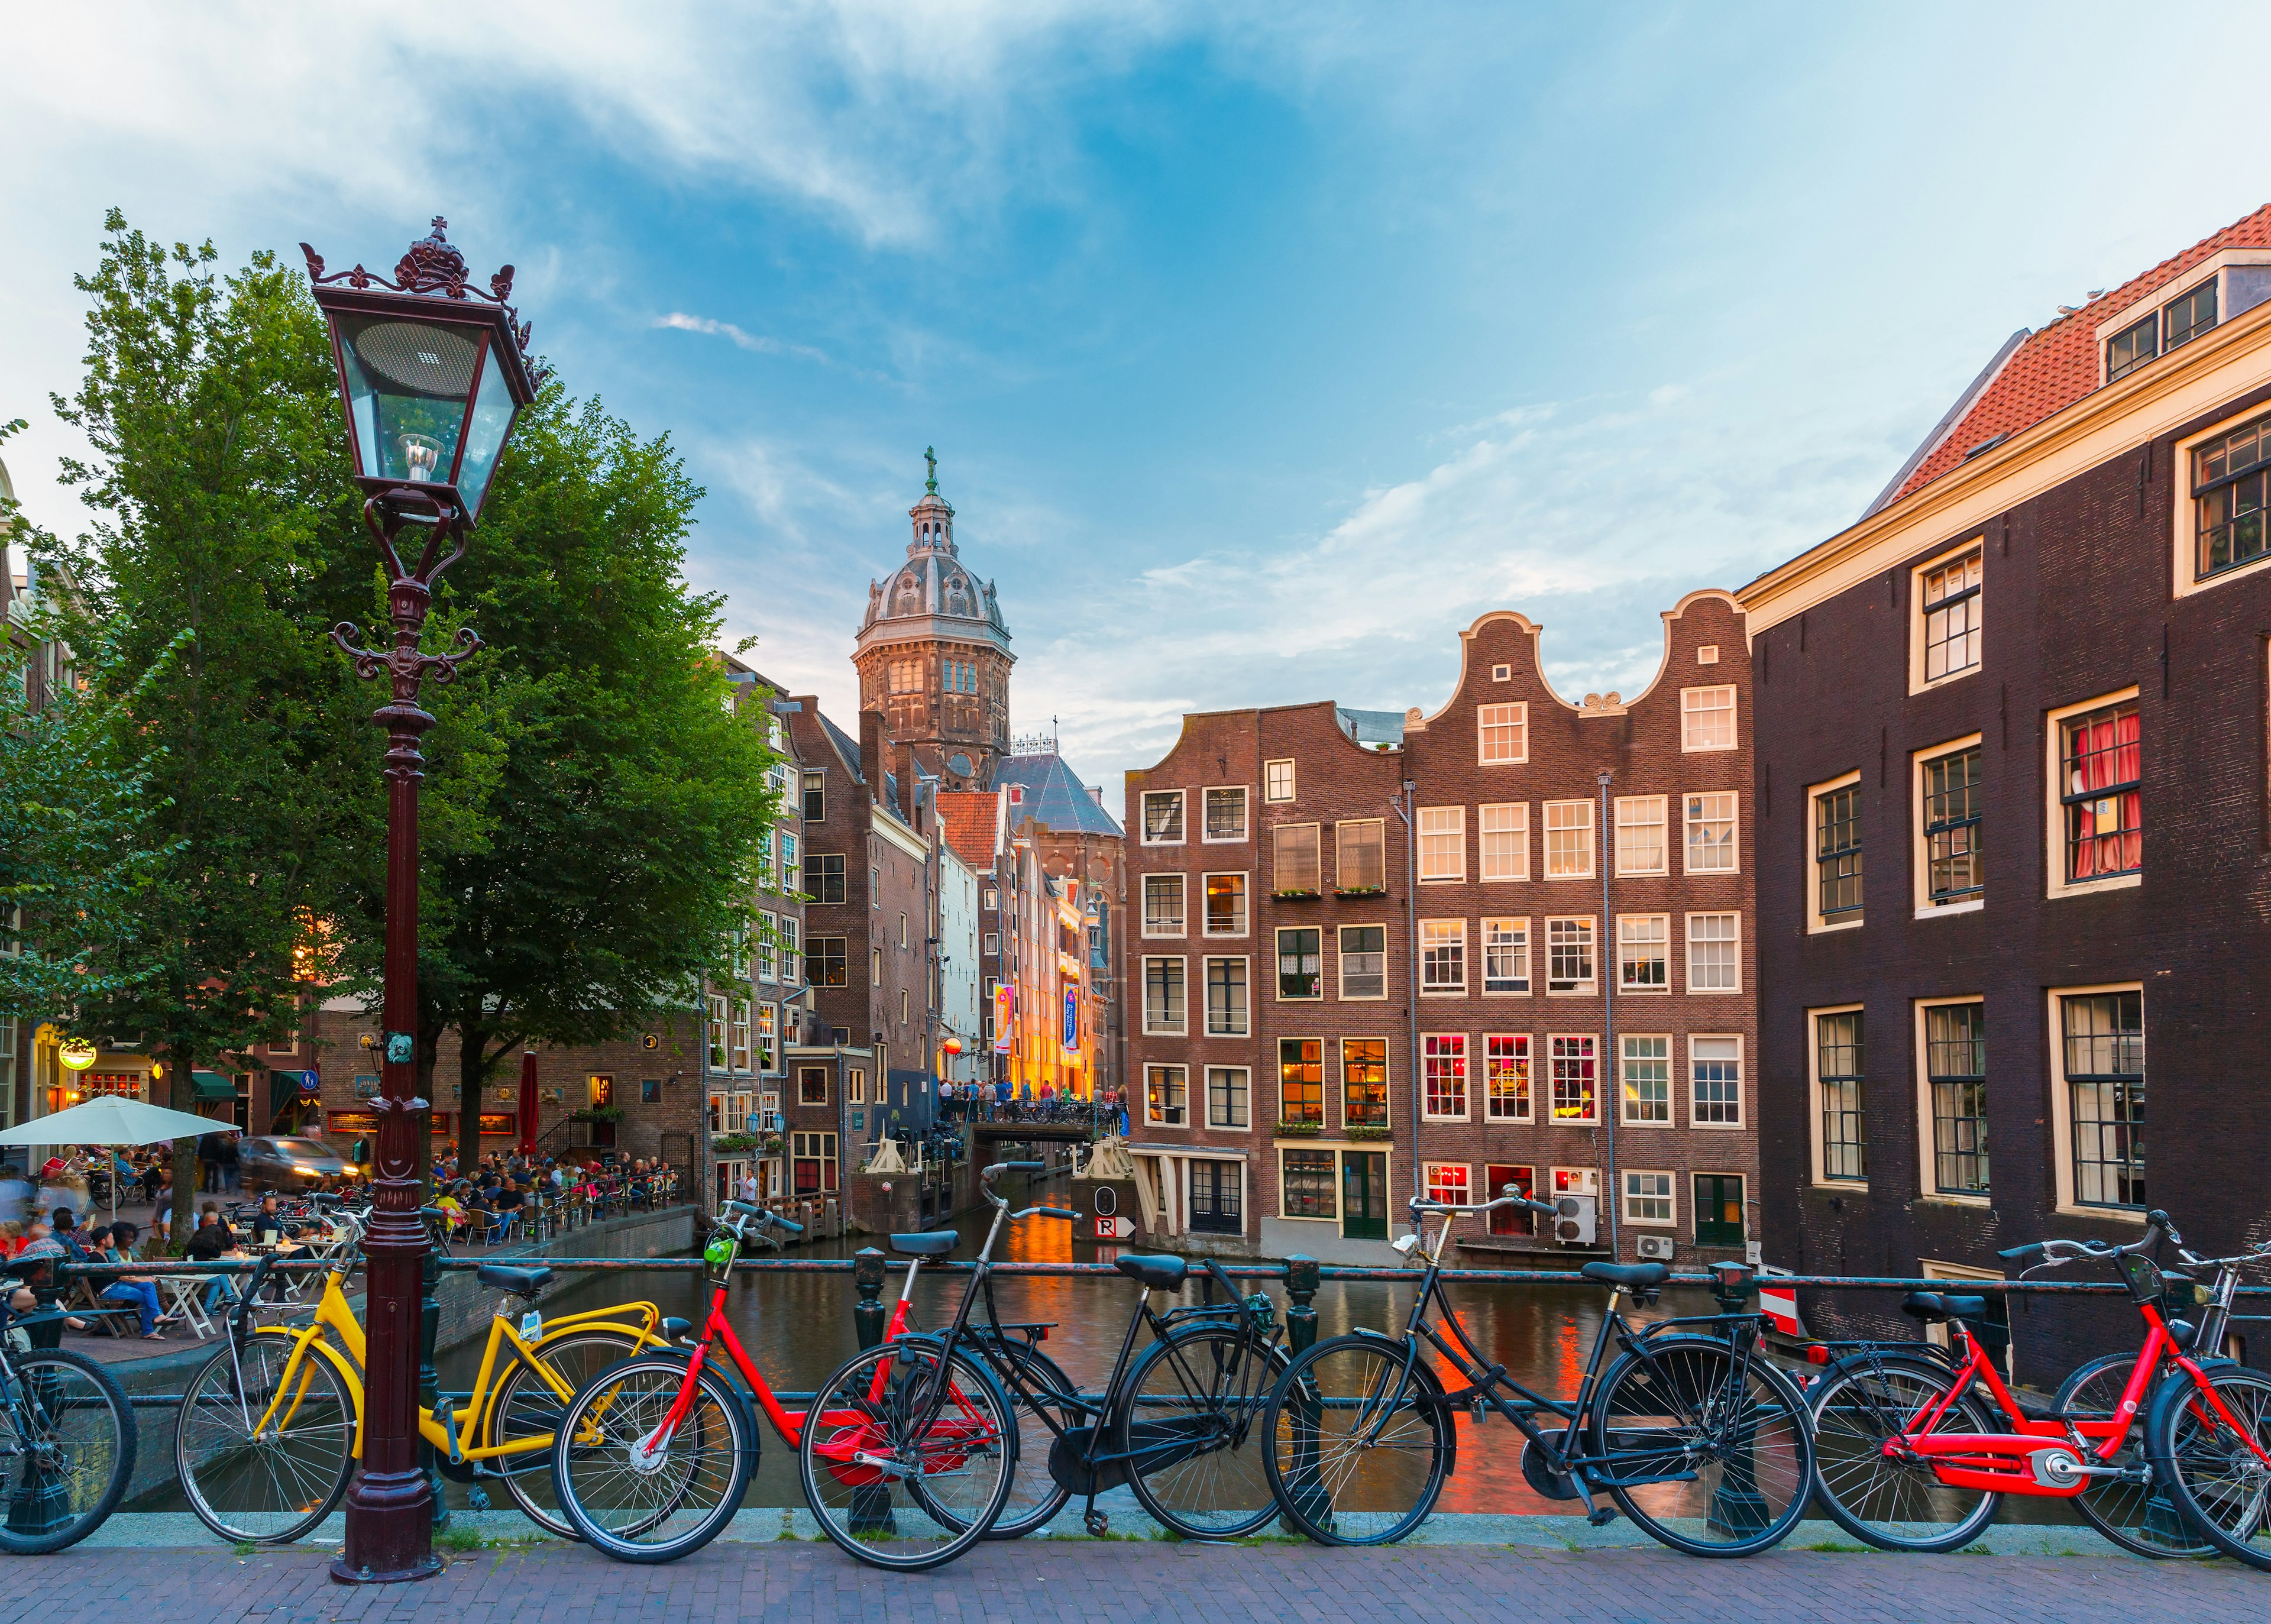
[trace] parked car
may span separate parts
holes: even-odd
[[[237,1151],[242,1184],[248,1189],[287,1191],[309,1188],[326,1180],[354,1175],[355,1168],[325,1144],[308,1137],[261,1136],[242,1139]]]

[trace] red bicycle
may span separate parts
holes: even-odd
[[[1992,1354],[2009,1345],[2007,1329],[1987,1322],[1984,1296],[1912,1292],[1902,1310],[1923,1322],[1948,1324],[1952,1346],[1876,1343],[1823,1345],[1854,1350],[1832,1362],[1807,1393],[1817,1431],[1816,1498],[1843,1528],[1881,1549],[1940,1552],[1969,1544],[1992,1520],[2003,1494],[2074,1500],[2078,1514],[2116,1543],[2146,1556],[2205,1555],[2215,1548],[2271,1567],[2262,1524],[2271,1456],[2271,1377],[2220,1359],[2196,1360],[2189,1350],[2218,1345],[2242,1265],[2271,1254],[2271,1247],[2225,1260],[2185,1259],[2220,1271],[2215,1288],[2159,1270],[2151,1258],[2164,1239],[2182,1246],[2165,1213],[2152,1212],[2143,1238],[2127,1247],[2053,1240],[2000,1253],[2007,1261],[2057,1266],[2087,1259],[2115,1262],[2147,1328],[2138,1352],[2095,1360],[2074,1373],[2047,1411],[2025,1405],[2005,1383]]]
[[[815,1497],[808,1481],[808,1504],[833,1539],[871,1565],[915,1570],[949,1561],[982,1536],[1009,1495],[1016,1459],[1016,1421],[997,1382],[977,1359],[905,1334],[912,1285],[921,1257],[943,1255],[958,1238],[952,1232],[891,1237],[893,1247],[916,1259],[882,1344],[841,1369],[802,1415],[786,1411],[738,1338],[724,1310],[731,1270],[742,1243],[769,1227],[796,1234],[803,1227],[740,1202],[728,1202],[705,1254],[713,1297],[692,1352],[655,1352],[619,1363],[597,1374],[569,1404],[555,1429],[554,1475],[559,1504],[592,1546],[622,1561],[661,1562],[688,1554],[712,1540],[737,1510],[758,1463],[759,1436],[748,1403],[712,1352],[720,1349],[785,1446],[814,1456],[814,1471],[837,1492]]]

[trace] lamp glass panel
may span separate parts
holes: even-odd
[[[464,425],[465,400],[474,387],[480,358],[478,332],[387,316],[341,315],[338,322],[361,473],[369,477],[433,484],[447,483]]]
[[[477,516],[503,443],[517,411],[503,368],[491,356],[483,369],[467,431],[457,484],[469,516]]]

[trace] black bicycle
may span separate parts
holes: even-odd
[[[1324,1341],[1294,1359],[1270,1396],[1262,1438],[1271,1486],[1284,1517],[1321,1544],[1378,1545],[1404,1538],[1428,1516],[1456,1466],[1456,1418],[1463,1409],[1478,1423],[1494,1411],[1525,1436],[1521,1468],[1530,1487],[1549,1499],[1580,1501],[1597,1527],[1617,1515],[1596,1501],[1603,1491],[1651,1538],[1689,1554],[1737,1557],[1771,1548],[1802,1516],[1813,1471],[1813,1436],[1801,1390],[1764,1357],[1755,1314],[1673,1318],[1634,1328],[1617,1311],[1619,1296],[1652,1306],[1671,1273],[1664,1264],[1587,1263],[1581,1275],[1610,1287],[1609,1305],[1575,1397],[1562,1402],[1530,1391],[1476,1349],[1448,1304],[1439,1255],[1454,1221],[1509,1207],[1552,1217],[1556,1209],[1509,1191],[1477,1208],[1412,1200],[1415,1231],[1396,1245],[1425,1263],[1425,1278],[1400,1338],[1365,1330]],[[1429,1216],[1441,1218],[1430,1247],[1424,1231]],[[1455,1372],[1463,1385],[1447,1391],[1441,1371]],[[1612,1342],[1619,1356],[1602,1371]]]
[[[1242,1296],[1217,1262],[1205,1261],[1204,1300],[1159,1312],[1150,1294],[1180,1290],[1193,1274],[1185,1259],[1169,1255],[1122,1255],[1114,1266],[1141,1288],[1108,1381],[1099,1395],[1084,1394],[1040,1347],[1049,1325],[1001,1322],[993,1294],[991,1250],[1004,1222],[1035,1212],[1073,1219],[1068,1211],[1039,1206],[1015,1213],[992,1187],[1000,1173],[1044,1170],[1034,1161],[995,1164],[981,1173],[981,1190],[996,1212],[955,1321],[939,1340],[981,1356],[1012,1400],[1018,1427],[1020,1467],[1009,1497],[986,1537],[1013,1539],[1046,1525],[1076,1494],[1085,1498],[1084,1524],[1092,1535],[1109,1531],[1110,1514],[1097,1508],[1097,1497],[1124,1484],[1150,1516],[1176,1533],[1193,1539],[1239,1538],[1266,1523],[1277,1512],[1257,1438],[1269,1393],[1288,1364],[1270,1300],[1262,1293]],[[931,1236],[893,1236],[896,1249],[949,1248],[952,1231]]]
[[[12,1307],[18,1279],[0,1277],[0,1553],[32,1554],[57,1552],[87,1537],[117,1508],[132,1475],[138,1448],[138,1427],[127,1396],[115,1376],[96,1361],[71,1350],[31,1347],[27,1326],[63,1319],[61,1310],[45,1309],[19,1317]]]

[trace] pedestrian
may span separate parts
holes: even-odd
[[[217,1158],[223,1193],[237,1193],[241,1188],[241,1170],[239,1163],[238,1134],[229,1133],[221,1136]]]

